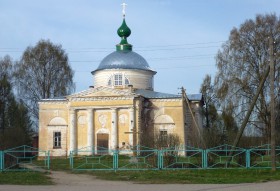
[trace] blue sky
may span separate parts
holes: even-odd
[[[178,88],[184,86],[188,93],[198,93],[204,77],[207,73],[214,77],[216,72],[215,61],[215,56],[222,44],[228,39],[231,28],[238,27],[247,19],[254,19],[257,14],[266,14],[275,13],[280,16],[280,0],[137,0],[29,0],[0,0],[0,58],[8,54],[15,60],[19,60],[23,52],[27,46],[33,46],[41,39],[48,39],[53,43],[62,45],[69,57],[70,63],[75,73],[76,91],[84,90],[94,83],[90,72],[96,69],[102,59],[107,55],[115,50],[115,45],[121,41],[116,32],[122,21],[122,8],[120,4],[124,2],[128,4],[126,11],[126,21],[132,32],[127,41],[133,45],[133,50],[143,56],[147,61],[152,69],[157,71],[155,78],[155,91],[178,94]]]

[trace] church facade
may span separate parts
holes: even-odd
[[[94,85],[83,91],[60,98],[44,99],[39,102],[39,149],[51,151],[51,156],[68,156],[70,152],[85,148],[96,150],[100,148],[104,150],[118,150],[124,153],[129,153],[137,145],[146,145],[147,140],[153,137],[151,134],[157,133],[161,136],[166,136],[169,134],[176,134],[180,139],[180,145],[188,145],[188,133],[193,125],[194,119],[200,128],[202,128],[202,121],[200,111],[203,104],[202,94],[188,95],[186,99],[183,95],[178,95],[156,92],[154,90],[154,78],[156,71],[152,70],[147,62],[143,57],[132,50],[132,46],[126,41],[131,32],[127,25],[124,18],[121,26],[118,30],[118,34],[121,38],[121,42],[116,45],[116,50],[104,58],[99,65],[98,68],[91,72],[94,80]]]

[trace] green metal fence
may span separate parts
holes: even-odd
[[[70,152],[69,161],[70,159],[70,165],[73,170],[136,170],[153,169],[157,169],[158,163],[158,150],[137,146],[129,150],[107,150],[106,148],[98,147],[87,147],[76,150]]]
[[[131,149],[131,152],[129,151],[124,150],[118,151],[118,166],[117,164],[118,169],[116,170],[158,170],[160,165],[160,157],[159,150],[141,146],[136,146]]]
[[[0,170],[3,171],[42,171],[49,170],[50,166],[50,156],[48,151],[40,151],[39,149],[25,145],[13,148],[2,151],[0,151]],[[40,157],[40,160],[37,159]]]
[[[228,145],[219,146],[207,149],[202,149],[185,146],[173,148],[154,149],[140,146],[136,146],[128,150],[108,150],[107,148],[97,147],[87,147],[76,150],[70,152],[69,158],[70,168],[73,170],[115,170],[151,170],[186,169],[214,169],[221,168],[225,169],[230,168],[271,168],[271,149],[270,145],[264,145],[257,147],[245,149]],[[9,171],[43,171],[50,169],[50,151],[44,151],[28,146],[24,145],[22,146],[0,151],[0,172]],[[276,162],[277,168],[280,168],[280,147],[276,146]]]
[[[252,148],[248,150],[250,156],[247,160],[249,164],[248,166],[251,168],[271,168],[271,154],[270,156],[271,147],[268,143],[267,145],[263,145],[258,147]],[[276,167],[279,168],[280,168],[280,148],[278,145],[276,148]]]
[[[70,165],[73,170],[113,170],[117,168],[117,163],[118,165],[117,158],[118,154],[116,153],[117,151],[108,150],[107,148],[100,147],[94,148],[96,147],[85,147],[80,149],[72,151],[71,150],[69,157],[70,161]]]
[[[202,149],[198,149],[193,147],[185,146],[187,147],[171,148],[165,149],[160,151],[162,162],[161,160],[162,169],[188,169],[203,168],[203,155],[204,153]]]
[[[206,153],[204,156],[204,164],[205,164],[204,168],[247,168],[246,161],[246,149],[241,148],[237,147],[233,147],[230,145],[224,144],[226,145],[223,145],[208,149],[206,149]]]
[[[71,168],[75,170],[138,170],[185,169],[214,169],[221,168],[225,169],[232,168],[270,168],[271,164],[270,159],[270,145],[264,145],[260,147],[247,149],[236,147],[229,145],[223,145],[203,150],[201,149],[187,146],[172,148],[156,149],[138,146],[135,147],[130,150],[106,150],[104,153],[104,148],[85,148],[71,152],[69,159]],[[277,168],[280,168],[280,147],[276,147],[276,154]]]

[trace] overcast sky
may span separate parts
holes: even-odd
[[[228,39],[230,31],[235,27],[239,27],[245,20],[255,18],[256,14],[266,14],[275,13],[280,16],[280,0],[43,0],[0,0],[0,58],[8,54],[15,60],[19,60],[23,52],[27,46],[34,46],[41,39],[48,39],[53,43],[62,45],[69,57],[70,63],[75,73],[76,92],[86,89],[94,83],[90,72],[96,69],[102,59],[107,55],[115,50],[115,45],[121,41],[116,32],[122,21],[122,10],[121,3],[127,3],[126,16],[126,21],[132,32],[127,41],[133,45],[133,50],[143,56],[147,61],[152,69],[157,71],[154,84],[156,91],[175,94],[179,92],[178,88],[184,86],[188,93],[198,93],[205,74],[210,74],[213,78],[216,72],[215,61],[215,56],[222,44]]]

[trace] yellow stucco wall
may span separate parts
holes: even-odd
[[[87,136],[88,130],[88,109],[93,107],[93,114],[94,118],[93,122],[94,132],[94,145],[97,146],[97,133],[108,132],[109,136],[109,148],[111,147],[112,129],[112,109],[117,107],[117,137],[119,149],[128,149],[129,141],[130,131],[130,123],[134,123],[135,131],[139,133],[133,133],[133,144],[135,145],[139,143],[139,137],[146,135],[140,134],[141,128],[140,129],[141,121],[139,121],[141,112],[141,101],[137,98],[133,99],[127,99],[96,101],[73,101],[61,103],[39,103],[39,148],[42,150],[51,150],[54,156],[58,156],[62,153],[66,156],[70,138],[69,135],[69,109],[76,108],[77,136],[77,149],[88,146]],[[185,140],[184,133],[184,122],[182,102],[181,99],[168,100],[166,99],[151,99],[153,111],[151,115],[153,120],[161,115],[167,115],[171,117],[174,122],[172,133],[178,134],[183,145]],[[58,130],[62,128],[58,127],[52,127],[48,126],[51,120],[56,117],[61,117],[66,121],[65,134],[62,126],[63,134],[62,140],[63,144],[60,150],[52,148],[53,142],[51,135],[51,128]],[[134,121],[130,120],[130,114],[131,108],[134,108]]]
[[[47,151],[51,151],[51,155],[66,155],[65,151],[67,150],[67,126],[64,125],[59,123],[56,124],[55,123],[51,124],[52,120],[58,119],[57,121],[59,122],[59,120],[64,121],[67,125],[68,123],[68,111],[67,104],[65,103],[58,103],[54,104],[50,103],[46,103],[44,104],[39,104],[39,149]],[[57,131],[61,131],[63,133],[62,138],[61,145],[61,149],[53,149],[53,133]]]
[[[158,100],[152,99],[150,100],[153,105],[152,107],[156,109],[152,112],[153,116],[152,116],[155,121],[156,119],[156,118],[162,115],[166,115],[171,117],[174,123],[174,126],[170,129],[169,133],[173,133],[178,135],[180,138],[181,144],[184,144],[185,138],[184,118],[183,111],[183,107],[182,100],[180,99],[176,99],[172,100],[164,99]],[[155,129],[153,130],[157,131],[157,125],[154,126]]]

